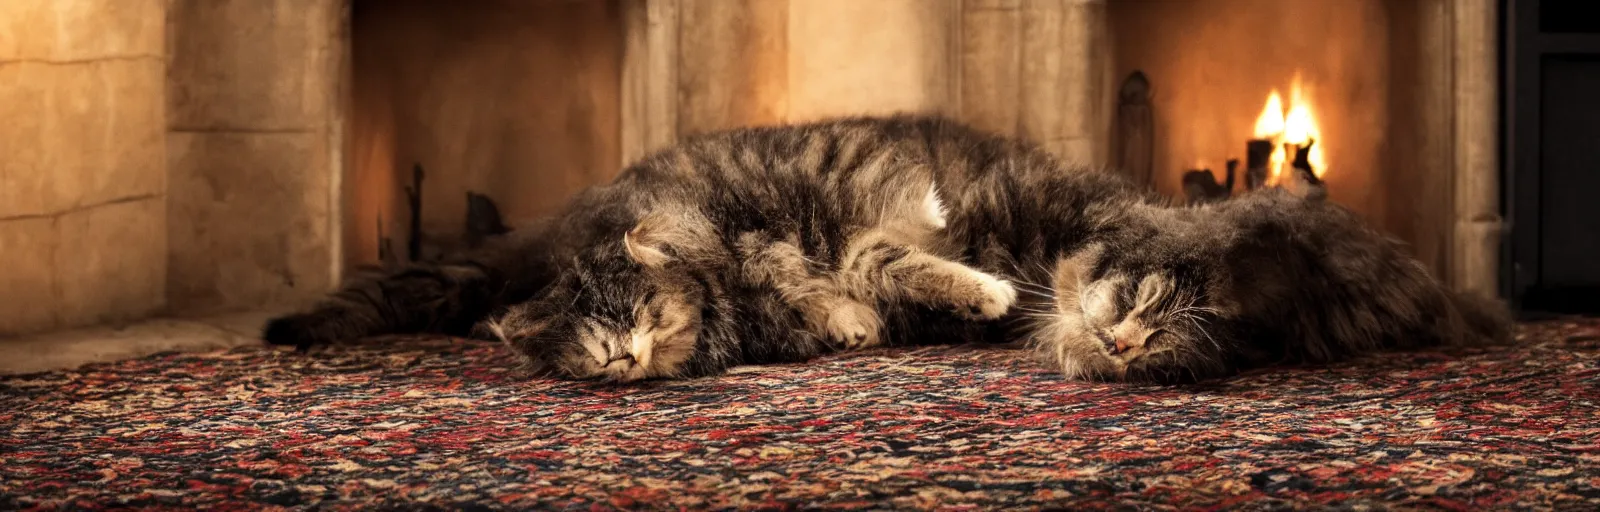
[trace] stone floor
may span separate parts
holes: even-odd
[[[84,364],[132,359],[163,352],[200,352],[260,343],[257,333],[266,320],[281,311],[276,308],[244,313],[198,318],[159,318],[118,326],[103,326],[0,339],[0,375],[32,373],[51,370],[75,368]]]

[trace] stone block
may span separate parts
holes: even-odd
[[[0,62],[11,60],[74,61],[142,56],[157,59],[164,53],[165,9],[168,0],[0,0]]]
[[[55,237],[59,240],[53,259],[60,302],[57,307],[61,328],[138,319],[159,311],[164,305],[164,288],[166,277],[166,201],[161,196],[138,200],[120,202],[64,213],[55,220]]]
[[[64,64],[25,62],[0,65],[0,119],[8,120],[0,126],[0,160],[0,217],[53,214],[73,208],[91,206],[116,200],[161,194],[165,184],[164,74],[160,59],[113,59]]]
[[[898,112],[943,112],[953,107],[951,50],[953,18],[958,15],[955,2],[944,0],[809,0],[790,3],[788,30],[789,60],[789,120],[800,121],[840,115],[883,114]]]
[[[329,105],[330,66],[327,57],[335,45],[337,2],[333,0],[174,0],[171,7],[169,118],[170,125],[181,130],[227,129],[276,130],[306,130],[322,122]]]
[[[5,268],[0,273],[0,337],[39,331],[56,326],[56,311],[59,301],[56,294],[54,256],[58,242],[53,219],[41,217],[0,221],[0,255],[3,255]]]
[[[331,282],[331,193],[326,139],[319,135],[291,133],[273,134],[203,133],[175,132],[170,135],[168,146],[172,174],[169,189],[169,273],[167,278],[169,309],[176,314],[196,314],[244,309],[325,293]]]

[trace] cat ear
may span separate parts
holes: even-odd
[[[1088,282],[1104,251],[1104,245],[1096,243],[1089,245],[1058,260],[1053,277],[1052,285],[1058,301],[1065,307],[1067,301],[1076,302],[1084,287]]]
[[[630,259],[646,267],[659,268],[673,259],[666,251],[668,241],[671,237],[669,234],[671,221],[663,214],[651,214],[644,218],[623,236],[623,245]]]
[[[1148,308],[1162,300],[1171,289],[1170,282],[1159,274],[1153,273],[1145,276],[1139,283],[1136,289],[1135,308]]]
[[[630,230],[624,234],[623,245],[630,259],[646,267],[659,268],[671,261],[681,258],[696,260],[707,257],[716,245],[716,231],[707,218],[697,212],[683,209],[668,209],[647,214]]]

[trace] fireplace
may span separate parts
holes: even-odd
[[[0,214],[0,240],[26,240],[24,264],[0,277],[38,300],[6,302],[0,313],[0,333],[33,332],[158,315],[195,316],[297,304],[324,294],[353,266],[420,257],[469,241],[468,211],[492,204],[507,224],[549,213],[575,190],[610,179],[625,163],[685,136],[733,126],[905,111],[944,113],[989,130],[1030,138],[1070,162],[1121,167],[1164,194],[1183,201],[1185,171],[1211,169],[1219,182],[1229,160],[1239,159],[1239,190],[1248,164],[1247,146],[1265,112],[1283,117],[1283,129],[1262,131],[1275,148],[1313,137],[1290,136],[1291,120],[1314,122],[1294,129],[1315,136],[1313,162],[1335,199],[1410,242],[1423,261],[1456,287],[1495,290],[1502,235],[1498,158],[1497,5],[1491,0],[872,0],[484,0],[450,3],[415,0],[148,0],[125,12],[88,3],[57,6],[104,13],[22,12],[99,23],[77,26],[51,18],[28,24],[112,34],[123,46],[0,45],[0,60],[17,51],[24,63],[0,71],[86,75],[77,85],[115,82],[87,76],[125,67],[147,87],[119,86],[118,107],[135,106],[142,116],[102,116],[118,126],[95,134],[144,151],[117,169],[137,175],[124,198],[111,186],[28,195]],[[114,210],[136,211],[112,237],[71,232],[64,226]],[[100,145],[82,145],[83,169],[105,164]],[[94,243],[114,244],[121,259],[98,256]],[[33,63],[98,61],[106,65],[72,67]],[[1,179],[32,183],[26,171],[7,172]],[[66,33],[45,31],[24,36],[42,41]]]
[[[1228,160],[1239,160],[1235,190],[1247,188],[1248,140],[1271,140],[1257,146],[1271,151],[1266,179],[1270,181],[1295,155],[1283,145],[1315,139],[1308,159],[1334,199],[1411,244],[1416,255],[1442,277],[1458,286],[1495,291],[1500,228],[1494,74],[1496,66],[1497,6],[1492,2],[1394,0],[1304,1],[1232,0],[1140,0],[1106,3],[1118,79],[1138,73],[1148,95],[1119,95],[1115,139],[1119,163],[1166,195],[1185,198],[1185,184],[1212,180],[1224,182]]]
[[[581,188],[608,180],[620,169],[621,2],[611,1],[534,2],[506,0],[447,3],[425,0],[353,0],[350,5],[350,96],[344,200],[344,264],[425,259],[469,243],[469,236],[494,227],[493,215],[482,219],[484,226],[468,231],[469,194],[480,195],[479,206],[498,213],[507,222],[548,214]]]
[[[350,25],[354,75],[343,241],[345,264],[373,261],[407,237],[407,188],[416,163],[423,166],[421,225],[424,237],[459,239],[466,223],[468,191],[486,194],[512,219],[547,213],[578,188],[606,180],[628,159],[682,136],[733,125],[801,120],[824,115],[899,110],[938,111],[990,129],[1030,137],[1071,161],[1114,165],[1176,200],[1184,200],[1184,173],[1209,170],[1220,183],[1230,160],[1237,160],[1237,191],[1250,183],[1249,142],[1270,148],[1261,178],[1271,184],[1293,164],[1295,147],[1311,146],[1306,160],[1335,200],[1410,243],[1420,259],[1455,286],[1497,291],[1502,228],[1496,143],[1497,6],[1492,1],[1404,0],[1299,1],[1247,0],[894,0],[864,6],[846,1],[726,2],[711,0],[648,0],[577,2],[478,2],[469,7],[440,7],[435,2],[355,2]]]

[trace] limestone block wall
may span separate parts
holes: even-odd
[[[991,130],[1033,138],[1067,159],[1092,164],[1105,162],[1108,147],[1110,71],[1104,0],[629,0],[626,4],[622,148],[625,161],[687,135],[734,126],[815,119],[828,116],[909,111],[948,114]]]
[[[172,0],[169,14],[166,146],[170,158],[169,247],[165,292],[172,313],[183,315],[249,308],[314,296],[326,291],[338,274],[339,171],[343,156],[340,119],[343,97],[342,65],[346,6],[344,0]]]
[[[6,0],[0,3],[0,208],[0,335],[139,318],[165,306],[168,184],[166,179],[164,46],[166,0],[69,1],[51,0]]]

